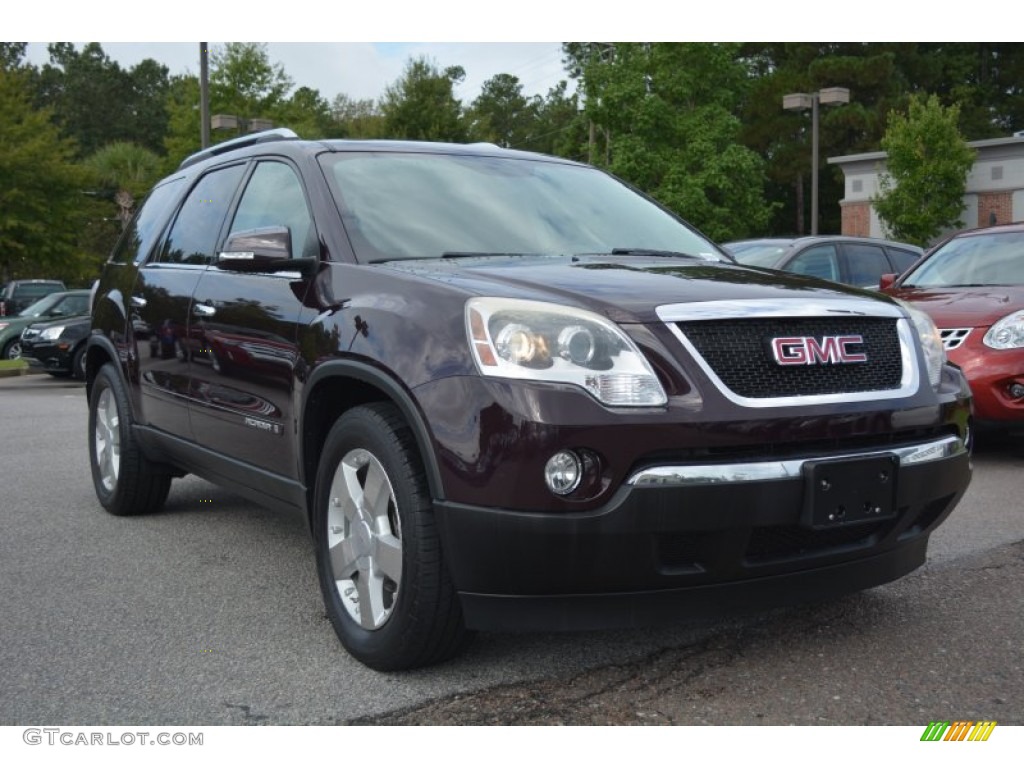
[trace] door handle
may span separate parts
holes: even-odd
[[[216,312],[215,307],[209,305],[198,303],[194,303],[192,310],[193,314],[199,317],[212,317]]]

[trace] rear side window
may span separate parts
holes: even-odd
[[[15,286],[13,298],[33,300],[44,297],[56,291],[60,291],[64,289],[64,284],[55,282],[56,283],[28,283]]]
[[[858,286],[868,286],[877,285],[881,275],[888,273],[891,268],[881,247],[871,245],[846,243],[843,248],[846,259],[846,267],[849,283]]]
[[[179,177],[166,182],[153,189],[133,218],[115,247],[110,260],[114,263],[127,264],[131,262],[139,263],[146,258],[168,217],[175,198],[181,189],[183,179]]]
[[[160,263],[207,264],[212,260],[222,224],[246,166],[240,164],[225,168],[217,169],[203,176],[187,196],[169,233],[159,258]]]
[[[786,266],[786,270],[795,273],[839,282],[840,278],[836,250],[833,245],[819,245],[808,248],[795,256]]]
[[[895,271],[901,274],[905,271],[917,261],[920,255],[914,252],[898,248],[889,248],[888,251],[894,267]]]

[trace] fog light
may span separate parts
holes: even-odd
[[[547,486],[554,494],[562,496],[570,494],[579,487],[582,478],[583,468],[581,459],[574,451],[564,450],[555,454],[547,461],[544,473]]]
[[[1020,398],[1024,398],[1024,385],[1017,383],[1015,383],[1009,386],[1009,392],[1010,396],[1016,399]]]

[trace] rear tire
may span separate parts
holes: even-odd
[[[449,578],[435,525],[431,500],[415,440],[397,408],[386,402],[355,407],[338,418],[326,438],[317,475],[313,516],[318,572],[328,617],[344,647],[363,664],[383,672],[429,665],[451,658],[463,648],[467,638],[460,603]]]
[[[146,458],[133,434],[130,407],[127,395],[113,364],[107,363],[99,371],[92,385],[89,400],[89,452],[92,475],[98,499],[107,511],[118,516],[128,516],[157,511],[163,506],[170,488],[171,476]]]

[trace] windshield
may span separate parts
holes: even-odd
[[[350,152],[323,155],[320,159],[359,261],[368,262],[398,259],[438,258],[444,255],[535,254],[609,254],[618,249],[642,255],[642,251],[680,253],[711,260],[726,260],[711,243],[664,210],[607,174],[589,167],[537,160],[447,154]]]
[[[961,237],[951,240],[933,253],[914,271],[902,285],[906,287],[945,287],[1001,285],[1024,285],[1024,232],[1003,232]]]
[[[743,244],[727,248],[739,263],[752,266],[773,268],[778,264],[789,249],[789,244]]]

